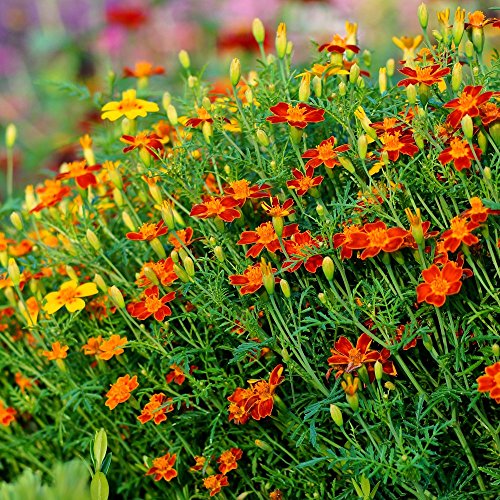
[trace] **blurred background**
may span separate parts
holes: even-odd
[[[244,62],[259,56],[251,32],[252,18],[259,17],[267,28],[267,45],[273,51],[275,31],[280,21],[286,21],[288,39],[294,42],[294,62],[300,65],[316,50],[311,41],[328,42],[334,33],[345,34],[344,21],[358,22],[358,46],[372,52],[372,68],[379,68],[390,57],[400,60],[401,52],[391,41],[392,36],[416,36],[421,32],[416,13],[420,0],[67,0],[0,0],[0,131],[2,138],[7,123],[14,122],[18,129],[18,141],[14,153],[15,183],[18,187],[37,181],[37,175],[58,168],[61,162],[74,157],[78,152],[71,146],[79,136],[89,130],[90,123],[98,116],[88,96],[104,88],[110,70],[121,76],[124,66],[133,67],[136,61],[145,59],[165,68],[165,74],[152,79],[155,88],[162,91],[175,89],[180,66],[177,55],[182,48],[189,51],[193,68],[200,69],[207,64],[204,77],[214,81],[226,75],[230,59],[238,55]],[[435,12],[449,7],[453,13],[458,4],[469,12],[478,9],[486,13],[490,3],[482,0],[456,2],[427,0],[431,30],[437,26]],[[2,140],[0,147],[0,186],[5,183],[6,158]]]

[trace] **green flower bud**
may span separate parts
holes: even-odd
[[[176,109],[172,104],[169,104],[166,109],[167,117],[171,125],[175,127],[178,123],[178,117]]]
[[[347,88],[344,82],[342,81],[341,81],[338,86],[339,95],[342,97],[344,97],[345,96],[347,92]]]
[[[261,129],[257,129],[256,134],[257,139],[260,144],[265,147],[268,147],[270,143],[269,138],[265,131]]]
[[[479,130],[478,134],[477,135],[478,145],[482,152],[486,153],[488,146],[488,141],[486,136],[483,131]]]
[[[330,413],[331,417],[335,424],[339,427],[343,427],[343,418],[342,413],[340,409],[337,405],[331,404],[330,405]]]
[[[224,262],[225,258],[225,255],[222,247],[220,246],[216,246],[214,249],[214,253],[216,257],[219,262]]]
[[[322,262],[322,269],[325,276],[328,281],[330,281],[333,279],[335,266],[334,265],[333,261],[329,256],[325,256]]]
[[[150,241],[150,245],[160,259],[165,259],[166,257],[166,253],[164,248],[163,245],[158,238],[155,238]]]
[[[465,115],[464,115],[461,121],[461,125],[464,135],[467,139],[471,140],[473,136],[473,124],[471,116],[467,114]]]
[[[366,67],[370,67],[371,65],[371,53],[370,51],[365,49],[363,52],[361,57],[362,57],[363,62]]]
[[[462,82],[463,76],[462,65],[458,62],[454,64],[452,71],[451,85],[454,92],[457,92],[460,88]]]
[[[322,94],[322,80],[318,76],[314,76],[312,80],[312,85],[315,96],[319,98]]]
[[[360,75],[360,68],[358,64],[354,63],[351,67],[349,73],[349,82],[354,85],[357,81],[357,80]]]
[[[168,107],[171,103],[171,94],[167,91],[163,93],[162,100],[162,106],[166,112]]]
[[[94,282],[97,286],[102,292],[106,293],[108,292],[108,288],[104,280],[100,274],[96,273],[93,280]]]
[[[421,4],[420,4],[417,11],[419,22],[423,30],[425,31],[428,25],[428,13],[426,5],[423,3]]]
[[[14,211],[16,212],[12,212],[10,216],[10,220],[15,229],[19,230],[17,231],[22,231],[23,227],[23,221],[19,213],[19,212]]]
[[[239,59],[234,57],[230,65],[230,80],[232,85],[235,86],[239,83],[241,76],[241,63]]]
[[[262,22],[259,18],[255,18],[252,23],[252,32],[254,37],[258,44],[262,44],[264,42],[265,38],[265,30],[264,26]]]
[[[202,125],[202,129],[203,135],[207,144],[211,144],[211,138],[213,135],[213,129],[212,124],[206,121]]]
[[[14,146],[16,141],[17,135],[17,129],[15,125],[11,123],[7,125],[5,133],[5,142],[7,149],[12,149]]]
[[[114,285],[109,288],[108,292],[110,297],[115,305],[120,309],[124,309],[125,308],[125,304],[123,296],[120,290]]]
[[[379,90],[382,95],[387,91],[387,71],[385,67],[379,69],[379,77],[378,81],[379,85]]]
[[[416,103],[417,97],[417,91],[415,85],[411,84],[406,87],[406,92],[408,101],[410,105],[414,105]]]
[[[184,50],[181,50],[178,55],[178,56],[180,63],[184,69],[189,69],[190,67],[190,58],[188,52]]]
[[[358,138],[358,154],[360,158],[360,159],[364,160],[366,157],[367,153],[368,143],[367,138],[365,134],[361,134]]]
[[[100,242],[98,238],[94,232],[92,230],[88,229],[86,233],[87,240],[95,251],[98,252],[101,248]]]
[[[283,294],[286,298],[290,298],[291,296],[291,290],[288,281],[284,279],[281,279],[279,285],[280,283],[280,287]]]
[[[497,343],[496,343],[491,346],[492,352],[492,353],[495,357],[499,357],[500,355],[500,345]]]
[[[471,40],[467,40],[465,44],[465,53],[468,58],[472,58],[474,54],[474,45]]]
[[[285,57],[287,49],[287,41],[286,28],[286,24],[282,22],[279,25],[277,31],[275,42],[276,51],[276,55],[281,59]]]
[[[374,368],[375,376],[376,380],[381,380],[383,376],[383,366],[382,364],[378,359],[375,363]]]
[[[300,144],[303,134],[303,129],[297,128],[292,126],[291,128],[290,126],[290,137],[293,143],[296,144]]]
[[[9,258],[7,267],[8,275],[12,282],[16,288],[19,284],[21,275],[20,270],[14,258]]]
[[[195,269],[193,260],[189,257],[185,257],[183,260],[184,267],[189,277],[194,277],[195,273]]]
[[[311,94],[310,86],[311,74],[307,72],[303,75],[299,88],[299,100],[303,102],[307,102],[308,101]]]

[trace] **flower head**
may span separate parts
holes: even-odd
[[[439,83],[442,77],[450,73],[450,68],[441,68],[439,64],[422,67],[418,66],[414,68],[406,67],[398,71],[409,77],[398,82],[398,86],[404,86],[421,84],[429,86]]]
[[[158,151],[163,149],[163,145],[158,135],[154,133],[150,133],[143,131],[137,134],[136,136],[124,135],[119,140],[127,145],[123,150],[124,154],[138,148],[141,151],[147,151],[154,159],[159,159]]]
[[[293,199],[286,199],[282,206],[278,197],[271,197],[269,203],[263,202],[262,201],[261,205],[267,215],[274,217],[284,217],[295,213],[295,210],[291,209],[294,204]]]
[[[44,311],[50,315],[54,313],[64,306],[65,306],[68,312],[72,313],[85,308],[85,303],[82,297],[90,296],[98,293],[96,284],[91,282],[80,285],[79,286],[77,281],[72,280],[62,284],[58,292],[51,292],[45,296],[45,304],[43,307]]]
[[[479,227],[479,223],[472,221],[468,221],[464,218],[460,217],[454,217],[450,222],[451,227],[441,235],[444,242],[443,250],[448,251],[455,252],[462,243],[468,246],[474,245],[480,241],[471,231]]]
[[[194,205],[191,210],[190,215],[200,218],[218,217],[226,222],[231,222],[235,219],[241,217],[241,213],[235,207],[239,206],[239,202],[231,197],[226,197],[204,196],[201,204]]]
[[[449,261],[445,264],[443,268],[439,269],[437,265],[433,264],[422,272],[424,283],[419,284],[416,289],[417,295],[417,303],[424,302],[424,301],[437,307],[444,305],[447,296],[451,295],[458,294],[462,285],[461,279],[464,271],[457,263]]]
[[[143,424],[151,420],[157,425],[167,420],[166,413],[173,411],[174,407],[171,403],[173,398],[167,398],[164,393],[152,394],[149,402],[143,407],[141,414],[136,418]]]
[[[43,351],[42,354],[44,356],[49,360],[53,360],[64,359],[67,357],[67,352],[69,348],[68,346],[61,346],[60,341],[55,341],[57,342],[52,343],[50,351]]]
[[[217,460],[217,463],[219,463],[219,470],[222,474],[226,474],[230,471],[238,468],[237,461],[241,459],[243,452],[240,448],[232,448],[231,449],[223,452]]]
[[[299,169],[294,169],[292,172],[294,179],[286,182],[287,188],[296,190],[298,196],[302,196],[306,194],[310,189],[316,187],[321,184],[323,180],[323,176],[318,176],[314,177],[314,167],[310,166],[306,169],[305,176]]]
[[[474,152],[478,159],[480,159],[482,153],[481,149],[473,145],[474,153],[472,150],[466,140],[461,140],[458,136],[451,139],[448,147],[439,154],[438,159],[443,165],[452,162],[457,170],[460,171],[464,169],[469,169],[471,166],[471,162],[475,159]]]
[[[310,123],[315,123],[324,121],[324,116],[325,110],[312,107],[307,104],[301,102],[294,106],[287,103],[281,102],[269,108],[273,115],[266,118],[266,120],[272,123],[288,123],[290,126],[298,128],[305,128]]]
[[[168,227],[164,226],[163,219],[157,223],[145,223],[139,228],[137,232],[129,232],[126,234],[126,238],[131,240],[135,240],[150,241],[163,235],[168,233]]]
[[[218,475],[213,475],[206,477],[203,481],[204,486],[210,491],[210,495],[211,497],[215,495],[220,492],[222,487],[229,485],[228,479],[226,475],[220,474],[216,474]]]
[[[236,243],[240,245],[253,244],[253,246],[247,251],[246,256],[256,258],[265,247],[269,252],[274,253],[281,249],[280,243],[272,222],[265,222],[260,225],[253,231],[245,231],[240,235],[240,240]],[[283,228],[282,238],[285,238],[290,236],[298,231],[298,224],[291,224]]]
[[[108,103],[103,106],[102,111],[101,118],[114,121],[124,116],[130,120],[136,119],[138,117],[145,117],[150,112],[158,112],[160,107],[155,103],[136,98],[136,89],[130,89],[123,92],[121,101],[113,101]]]
[[[348,150],[349,150],[349,145],[345,144],[337,147],[335,147],[335,143],[336,139],[333,136],[323,141],[315,148],[306,150],[302,155],[302,158],[309,158],[305,166],[306,168],[311,167],[316,168],[323,164],[328,168],[332,168],[336,165],[340,165],[337,155]]]
[[[119,377],[115,383],[111,385],[111,389],[107,392],[106,397],[108,398],[105,404],[112,411],[117,405],[122,403],[126,401],[130,398],[131,394],[130,393],[138,387],[137,376],[130,377],[127,373],[125,376]]]
[[[2,401],[0,401],[0,424],[6,427],[16,420],[15,417],[17,413],[15,409],[11,407],[5,407]]]
[[[97,179],[93,173],[93,172],[101,169],[101,165],[88,166],[86,160],[76,161],[66,164],[64,171],[56,176],[56,180],[61,180],[74,178],[76,183],[80,188],[85,189],[89,186],[93,186],[97,185]]]
[[[177,471],[173,468],[175,464],[177,456],[174,454],[167,453],[163,456],[153,460],[153,465],[146,473],[146,475],[154,475],[154,480],[159,481],[163,479],[168,482],[177,476]]]
[[[123,77],[147,78],[156,75],[164,74],[165,70],[163,67],[154,67],[152,63],[148,61],[139,61],[135,63],[135,67],[132,69],[129,67],[125,67],[123,73]]]
[[[444,104],[444,107],[454,109],[447,118],[447,122],[454,128],[458,128],[460,126],[462,118],[468,114],[471,118],[479,115],[480,111],[479,107],[488,101],[494,93],[492,92],[485,92],[481,94],[483,87],[479,85],[480,86],[466,86],[458,97]]]
[[[165,304],[175,299],[175,291],[172,291],[160,298],[158,286],[154,285],[144,291],[143,300],[128,304],[127,309],[130,315],[140,320],[144,320],[153,315],[156,320],[162,322],[166,316],[170,316],[172,313],[171,308]]]
[[[238,206],[243,206],[247,199],[251,197],[251,199],[268,197],[271,186],[266,184],[259,186],[255,185],[251,186],[249,181],[245,179],[230,182],[224,189],[224,193],[238,202]]]
[[[500,404],[500,362],[496,362],[496,363],[492,365],[485,368],[485,375],[480,376],[477,380],[479,392],[489,392],[490,397],[496,401],[496,403]]]

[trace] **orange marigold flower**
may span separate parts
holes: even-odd
[[[377,350],[369,350],[372,340],[366,333],[362,333],[358,339],[355,348],[352,344],[346,337],[342,336],[336,341],[333,350],[331,348],[332,356],[328,358],[328,364],[332,365],[326,377],[328,377],[331,371],[336,369],[336,379],[344,372],[349,373],[367,363],[374,363],[380,358],[380,354]]]
[[[270,185],[266,184],[250,186],[250,182],[245,179],[241,180],[233,181],[224,187],[224,193],[228,195],[238,202],[238,206],[242,206],[248,198],[262,198],[270,196],[268,191],[271,187]]]
[[[280,489],[277,489],[275,490],[269,494],[269,500],[282,500],[284,499],[283,494]]]
[[[61,181],[46,179],[44,185],[36,188],[36,192],[39,198],[39,203],[35,207],[30,210],[30,213],[41,211],[43,208],[47,208],[55,205],[71,193],[71,189],[67,186],[63,186]]]
[[[57,342],[52,343],[50,351],[43,351],[42,354],[43,356],[47,357],[48,360],[52,360],[65,359],[67,356],[67,352],[69,348],[68,346],[61,346],[60,341],[55,341]]]
[[[65,170],[56,176],[56,180],[62,180],[74,178],[76,183],[80,188],[85,189],[89,186],[97,186],[97,179],[93,173],[93,172],[101,169],[101,165],[88,166],[86,160],[81,161],[75,161],[65,165]]]
[[[119,377],[115,383],[111,385],[111,389],[107,392],[106,397],[108,398],[105,404],[112,411],[117,405],[122,403],[126,401],[130,398],[131,394],[130,393],[138,387],[137,376],[130,377],[127,373],[124,377]]]
[[[453,161],[455,167],[459,172],[465,168],[469,169],[471,166],[471,161],[475,159],[474,154],[466,140],[462,140],[458,137],[454,137],[449,143],[449,147],[445,149],[439,154],[438,159],[443,165]],[[482,152],[480,148],[474,145],[473,144],[474,151],[478,159],[480,159]]]
[[[336,249],[340,247],[341,251],[340,255],[341,259],[350,259],[353,253],[353,249],[349,246],[351,242],[351,237],[356,234],[360,232],[364,232],[364,228],[360,228],[354,225],[345,225],[342,233],[336,233],[333,237],[334,248]]]
[[[150,288],[146,289],[143,295],[145,300],[128,304],[127,309],[129,313],[132,316],[140,320],[144,320],[153,315],[156,320],[162,322],[166,316],[170,316],[172,313],[171,308],[165,304],[171,301],[175,298],[175,290],[160,298],[159,295],[159,291],[158,286],[155,285]]]
[[[186,121],[185,126],[196,127],[203,123],[213,123],[213,119],[209,112],[203,107],[200,107],[196,109],[197,113],[198,116],[195,118],[191,118]]]
[[[302,196],[306,194],[309,189],[316,187],[323,182],[323,176],[313,177],[314,173],[314,168],[310,166],[306,170],[305,176],[299,169],[295,169],[291,172],[295,179],[286,182],[287,187],[290,189],[295,189],[298,196]]]
[[[202,218],[218,217],[227,222],[231,222],[235,219],[241,217],[241,213],[235,208],[239,205],[238,201],[230,197],[202,196],[203,202],[200,204],[194,205],[191,210],[190,215]]]
[[[83,352],[84,350],[84,355],[92,356],[91,355],[97,356],[101,351],[101,345],[103,341],[101,334],[97,337],[93,337],[89,338],[86,344],[82,346]]]
[[[479,242],[479,239],[470,232],[480,226],[478,223],[473,221],[468,222],[466,219],[458,216],[453,218],[450,222],[451,228],[446,231],[441,235],[444,242],[443,250],[448,251],[455,252],[462,243],[468,246],[474,245]]]
[[[485,375],[480,376],[477,380],[479,392],[490,392],[490,397],[496,401],[496,403],[500,404],[500,362],[496,362],[496,363],[492,365],[485,368]]]
[[[163,259],[156,262],[148,262],[144,264],[136,280],[136,285],[142,288],[152,286],[153,284],[145,273],[145,269],[148,268],[152,270],[162,285],[167,287],[169,286],[178,279],[178,277],[174,270],[174,263],[171,257],[166,258],[168,259]]]
[[[356,45],[348,43],[349,42],[348,37],[343,37],[337,34],[335,34],[330,42],[322,44],[318,47],[318,51],[320,52],[326,49],[329,52],[331,52],[343,54],[346,50],[350,50],[351,52],[358,53],[360,49]]]
[[[290,239],[285,241],[284,243],[286,251],[290,258],[283,263],[283,268],[289,272],[294,272],[300,268],[303,263],[306,270],[311,273],[315,273],[318,268],[322,265],[323,260],[323,256],[317,253],[313,255],[312,253],[318,251],[321,239],[310,236],[310,231],[302,233],[299,232],[292,235]]]
[[[205,465],[206,461],[206,458],[202,456],[194,456],[195,464],[195,465],[190,467],[190,470],[195,471],[199,471],[203,469]]]
[[[124,77],[147,78],[156,75],[164,74],[165,70],[162,66],[154,67],[152,63],[148,61],[139,61],[135,63],[134,69],[127,67],[124,68],[123,75]]]
[[[190,245],[192,242],[193,230],[190,226],[189,228],[173,231],[171,235],[168,236],[168,242],[173,245],[175,250],[179,250]]]
[[[495,103],[491,102],[487,102],[479,106],[481,122],[486,127],[492,123],[493,123],[500,119],[500,108]]]
[[[455,98],[443,105],[442,107],[454,109],[447,118],[447,122],[453,127],[456,128],[460,126],[462,118],[467,114],[471,117],[478,116],[480,113],[479,106],[487,102],[491,98],[494,93],[492,92],[481,93],[483,86],[471,86],[469,85],[464,88],[459,97]]]
[[[217,460],[217,463],[219,463],[219,470],[223,475],[232,470],[237,469],[238,465],[237,466],[237,461],[241,459],[243,452],[241,449],[233,447],[229,450],[223,452]]]
[[[203,483],[206,488],[210,490],[210,496],[213,496],[220,492],[222,487],[229,485],[228,479],[226,475],[220,474],[216,474],[218,475],[213,475],[209,476],[203,480]]]
[[[23,393],[27,390],[32,388],[33,387],[33,383],[32,379],[23,376],[21,372],[16,372],[15,375],[14,379],[16,383],[19,387],[22,393]]]
[[[128,145],[123,150],[124,154],[137,148],[141,151],[145,150],[152,156],[156,159],[159,159],[158,152],[163,149],[163,145],[158,135],[153,133],[142,131],[137,134],[136,136],[124,135],[120,138],[120,141]]]
[[[246,401],[252,394],[252,389],[246,389],[238,387],[227,399],[230,403],[228,408],[229,416],[229,421],[233,420],[235,424],[243,424],[247,422],[250,417],[248,413],[245,408]]]
[[[105,360],[110,360],[114,356],[118,356],[124,352],[123,346],[127,343],[127,337],[119,337],[121,336],[116,334],[111,336],[108,340],[102,342],[100,346],[100,351],[101,351],[98,355],[99,358]]]
[[[269,204],[265,202],[261,203],[262,208],[263,208],[267,215],[274,217],[284,217],[295,213],[295,210],[290,208],[295,204],[292,198],[285,200],[282,206],[280,205],[280,201],[278,197],[271,197]]]
[[[500,210],[493,210],[488,208],[484,206],[481,199],[477,197],[472,197],[469,201],[472,207],[462,213],[462,217],[466,217],[470,218],[472,222],[478,223],[482,223],[486,221],[489,215],[500,215]]]
[[[266,118],[266,120],[272,123],[287,123],[291,126],[298,128],[305,128],[310,123],[315,123],[324,121],[324,116],[325,110],[313,107],[301,102],[294,106],[285,102],[281,102],[269,108],[274,115]]]
[[[338,160],[338,154],[349,150],[349,146],[347,144],[335,147],[336,138],[332,135],[331,137],[321,142],[317,147],[307,150],[302,154],[302,158],[310,158],[305,165],[306,169],[310,167],[315,168],[323,164],[328,168],[332,168],[340,163]]]
[[[488,24],[497,22],[497,18],[486,18],[485,14],[481,11],[477,10],[471,13],[468,13],[468,18],[469,22],[465,24],[465,29],[474,28],[481,29]]]
[[[403,51],[403,62],[413,61],[416,56],[416,50],[423,40],[423,35],[419,35],[415,37],[401,36],[400,38],[392,37],[392,40],[395,45]]]
[[[174,364],[170,366],[171,371],[166,377],[166,381],[169,385],[173,380],[177,385],[182,385],[184,382],[186,378],[184,371],[181,367],[176,364]]]
[[[137,99],[135,89],[130,89],[122,92],[122,101],[113,101],[104,105],[102,109],[101,119],[109,119],[110,121],[114,121],[124,116],[130,120],[134,120],[138,117],[145,117],[148,112],[155,112],[159,111],[159,106],[155,103],[140,99]]]
[[[274,253],[281,249],[280,243],[272,222],[265,222],[260,225],[253,231],[245,231],[241,234],[240,239],[237,243],[241,245],[250,244],[255,244],[246,252],[246,257],[251,257],[256,258],[265,247],[269,252]],[[283,228],[282,238],[286,238],[294,234],[298,231],[298,224],[291,224]]]
[[[130,232],[126,233],[126,238],[131,240],[135,240],[150,241],[163,235],[168,233],[169,228],[165,226],[162,219],[159,223],[143,223],[137,232]]]
[[[400,154],[408,155],[408,156],[412,157],[420,150],[415,143],[412,133],[404,133],[398,130],[394,130],[391,132],[385,132],[379,137],[383,145],[381,151],[386,151],[390,160],[393,161],[397,161]]]
[[[363,231],[354,232],[350,235],[350,239],[349,243],[343,243],[351,249],[363,249],[361,256],[362,260],[378,255],[381,251],[388,252],[394,252],[400,249],[404,243],[405,238],[410,234],[407,230],[400,228],[389,228],[381,221],[372,223],[368,223],[363,226]]]
[[[0,424],[6,427],[10,425],[11,423],[15,421],[16,411],[14,408],[10,407],[5,407],[2,401],[0,401]]]
[[[269,377],[269,381],[261,380],[249,380],[252,392],[252,395],[245,401],[245,410],[253,419],[258,420],[271,415],[274,404],[274,393],[276,389],[286,378],[282,375],[284,369],[283,365],[279,364],[274,368]]]
[[[237,286],[241,286],[240,291],[239,289],[241,295],[249,294],[254,293],[260,289],[263,285],[263,274],[262,267],[261,263],[257,263],[252,266],[248,266],[242,275],[233,275],[229,276],[230,284]],[[270,272],[275,273],[278,269],[271,268]]]
[[[453,295],[459,293],[462,285],[461,279],[464,272],[463,269],[454,262],[448,261],[441,270],[433,263],[429,268],[422,271],[422,275],[425,282],[418,285],[416,289],[418,303],[424,302],[440,307],[444,304],[448,295]]]
[[[175,464],[177,456],[174,454],[167,453],[163,456],[153,460],[153,466],[147,471],[145,475],[154,475],[154,480],[159,481],[162,479],[166,480],[167,482],[170,481],[178,475],[176,470],[173,468]]]
[[[162,422],[167,420],[166,413],[170,412],[174,410],[174,406],[170,404],[173,400],[172,398],[168,398],[162,393],[160,393],[151,395],[150,401],[146,404],[142,410],[141,415],[137,417],[139,421],[144,424],[152,419],[157,426]]]
[[[442,78],[444,76],[450,73],[450,68],[441,68],[439,64],[422,67],[417,66],[416,68],[405,67],[399,71],[404,75],[409,77],[398,82],[398,86],[407,86],[411,84],[415,85],[420,84],[430,86],[439,82]]]

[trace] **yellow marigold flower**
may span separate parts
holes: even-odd
[[[137,99],[135,89],[130,89],[123,92],[121,101],[113,101],[103,105],[101,117],[103,119],[109,119],[110,121],[114,121],[124,116],[130,120],[132,120],[140,116],[145,117],[148,112],[155,112],[159,111],[159,106],[155,103],[140,99]]]
[[[52,314],[64,306],[71,313],[85,308],[85,303],[81,297],[85,297],[99,293],[98,292],[96,284],[92,282],[79,285],[77,281],[72,280],[62,284],[59,290],[60,291],[52,292],[46,295],[45,300],[46,302],[43,309],[49,314]]]
[[[416,50],[423,40],[423,35],[419,35],[415,37],[400,36],[400,38],[392,37],[392,40],[395,45],[403,51],[403,60],[406,62],[413,61],[416,56]]]

